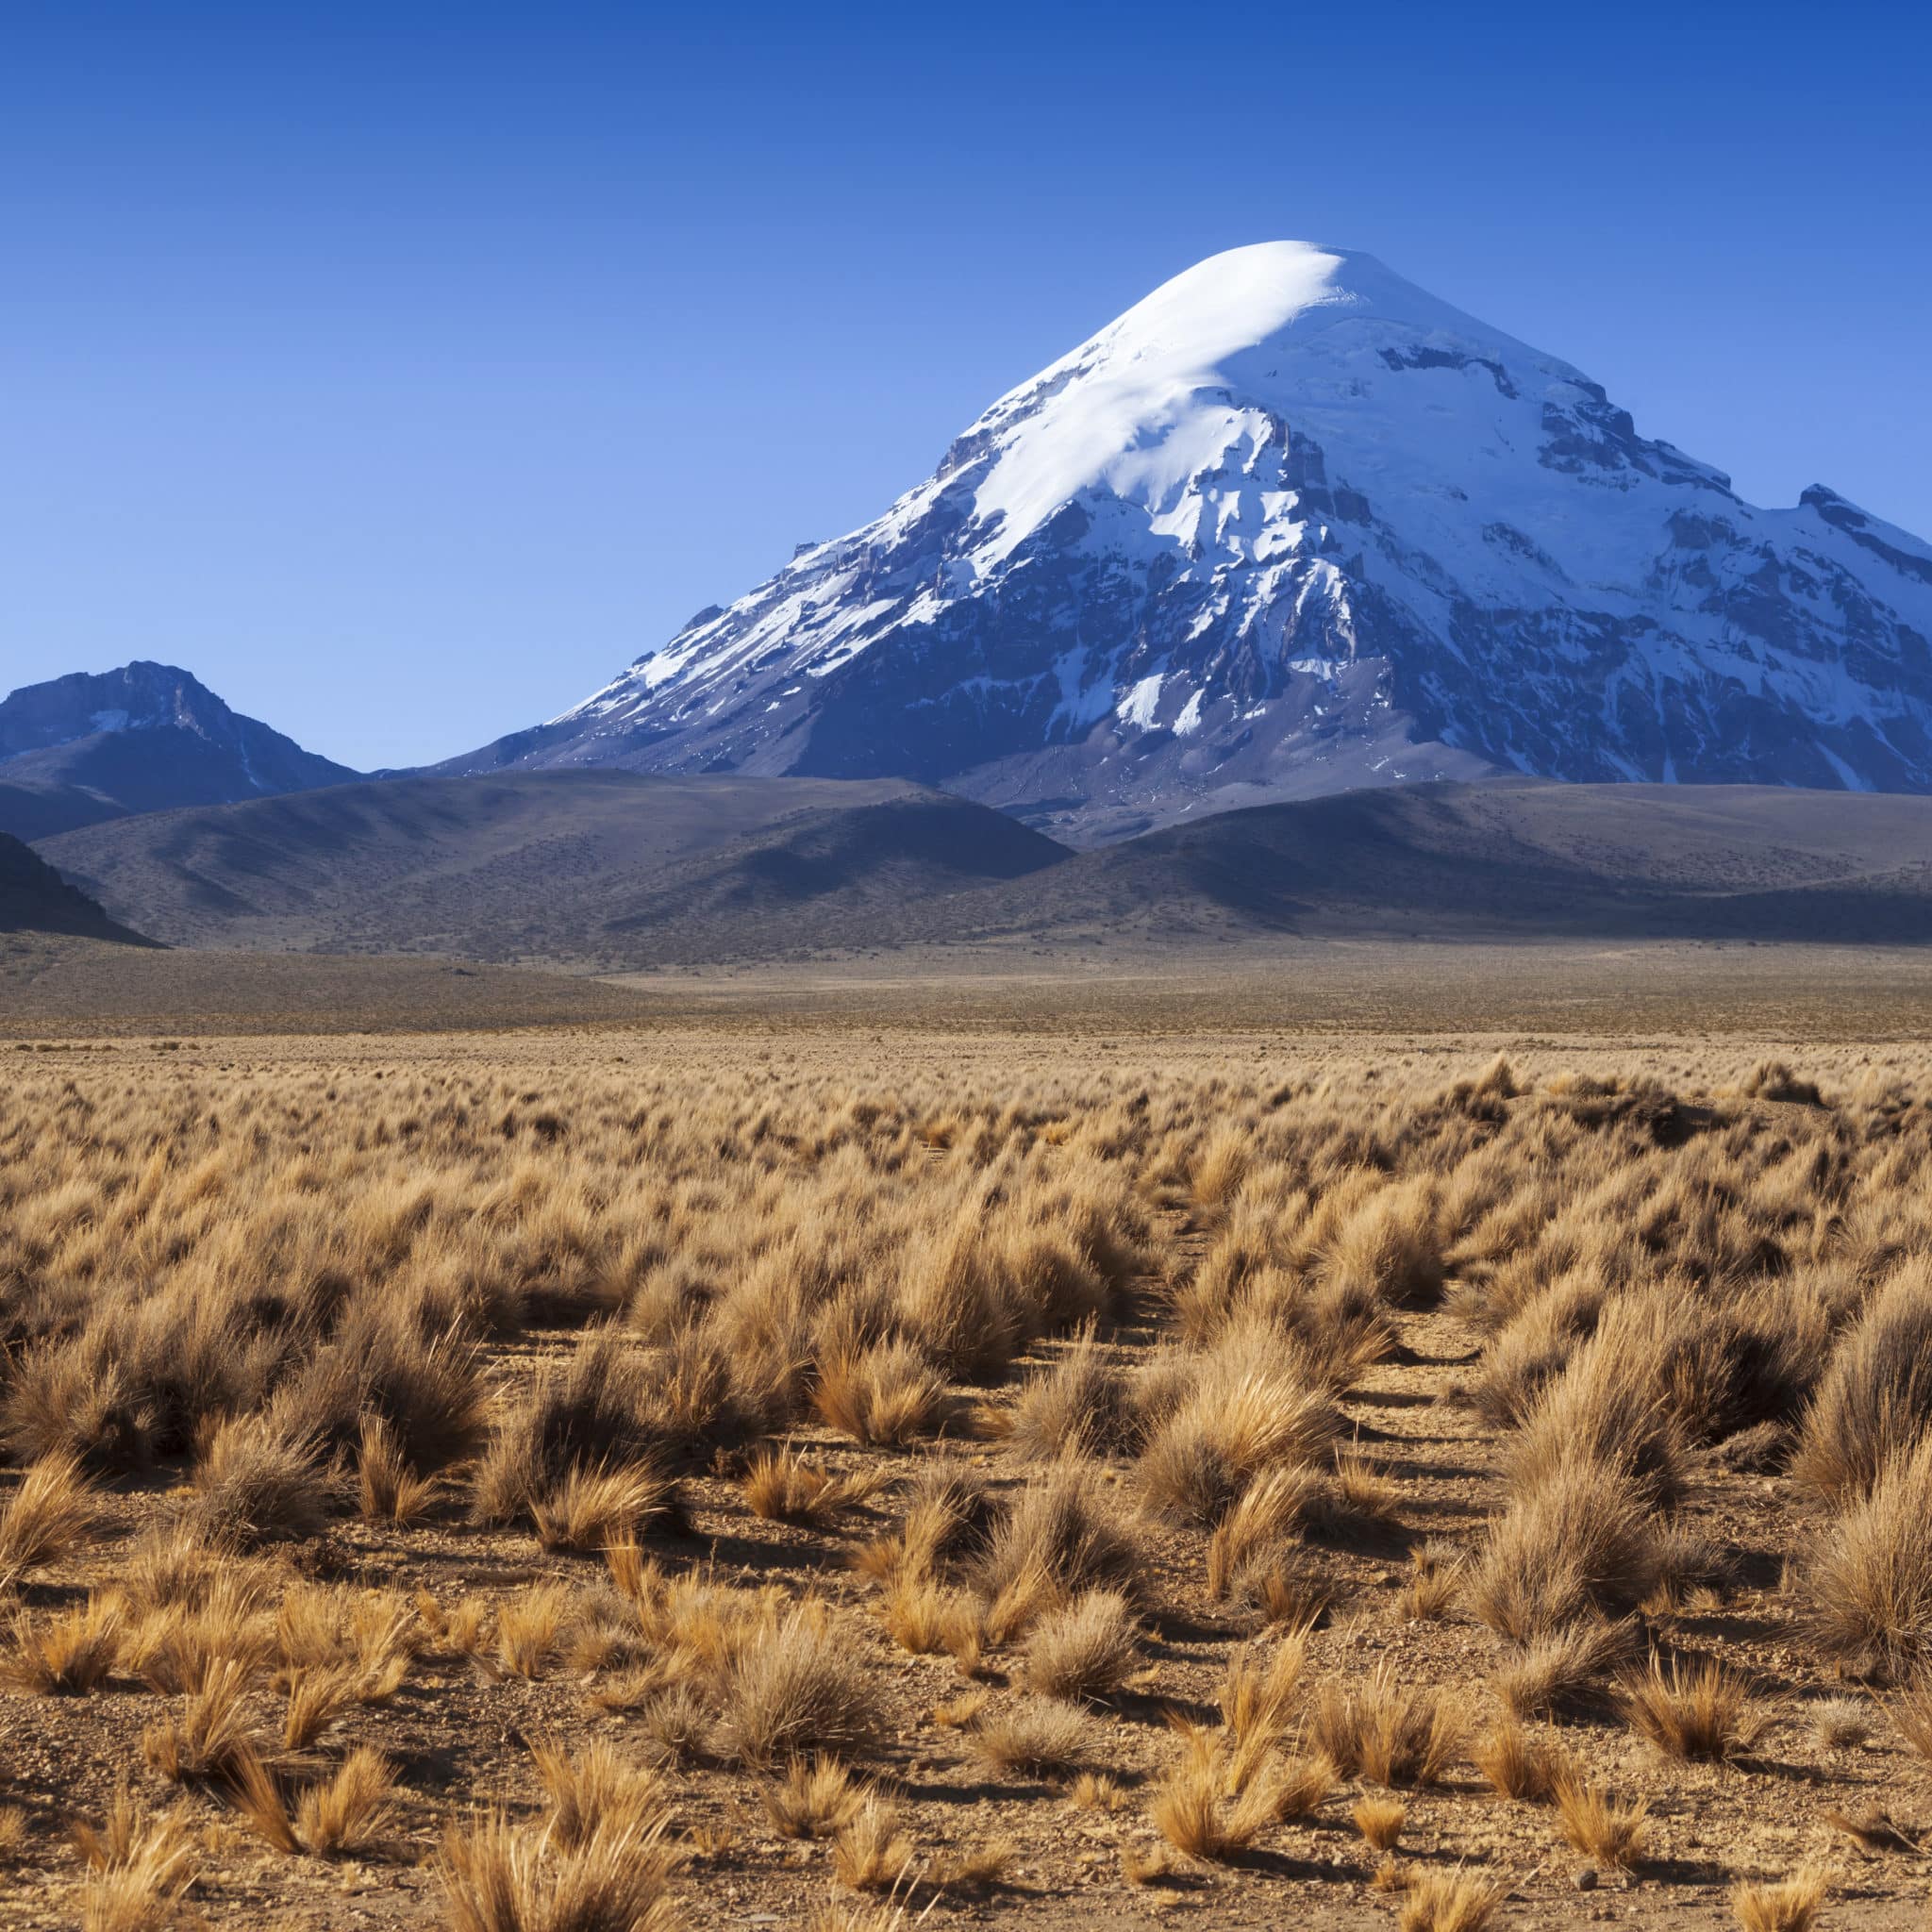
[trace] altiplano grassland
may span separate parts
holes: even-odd
[[[1726,1030],[1581,1033],[1541,1013],[1512,1034],[1304,1031],[1241,995],[1176,1019],[1174,987],[1008,1026],[982,984],[968,1025],[941,991],[863,1024],[805,980],[660,985],[647,1024],[425,1035],[23,1039],[0,1052],[0,1918],[114,1932],[192,1924],[579,1932],[658,1926],[1164,1924],[1377,1926],[1918,1926],[1932,1863],[1932,1050],[1915,1040],[1831,1039],[1825,971],[1814,987]]]

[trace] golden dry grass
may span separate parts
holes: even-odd
[[[744,1033],[725,1046],[645,1038],[41,1056],[0,1094],[0,1716],[67,1777],[58,1802],[24,1774],[0,1854],[0,1903],[63,1883],[87,1924],[140,1932],[180,1912],[325,1924],[344,1869],[421,1886],[461,1932],[663,1924],[702,1893],[802,1923],[836,1883],[883,1924],[958,1908],[1067,1927],[1115,1888],[1234,1887],[1253,1914],[1307,1915],[1341,1844],[1352,1885],[1393,1884],[1405,1925],[1480,1926],[1512,1870],[1546,1917],[1572,1905],[1557,1843],[1646,1879],[1631,1903],[1664,1924],[1708,1831],[1769,1872],[1928,1750],[1932,1612],[1922,1533],[1932,1410],[1919,1374],[1932,1279],[1932,1119],[1915,1050],[1817,1052],[1767,1074],[1742,1050],[1402,1047],[905,1047]],[[1807,1924],[1804,1892],[1740,1888],[1745,1924]],[[1706,1772],[1765,1742],[1819,1784]],[[66,1879],[52,1820],[103,1817]],[[1882,1860],[1870,1880],[1882,1908],[1902,1890]]]

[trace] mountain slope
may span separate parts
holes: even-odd
[[[62,878],[58,871],[19,840],[0,832],[0,933],[57,934],[143,945],[152,943],[110,919],[99,905]]]
[[[650,777],[614,770],[460,778],[398,778],[113,822],[42,841],[42,853],[117,912],[173,943],[352,951],[440,952],[475,959],[561,958],[587,965],[647,960],[659,925],[713,931],[721,923],[758,950],[783,949],[805,917],[859,935],[902,900],[924,902],[1066,858],[1065,849],[999,812],[900,782]]]
[[[313,754],[261,723],[235,712],[185,670],[139,660],[103,675],[77,674],[15,691],[0,704],[0,828],[30,840],[136,813],[238,800],[342,783],[359,774]]]
[[[1235,806],[1399,779],[1516,771],[1574,780],[1691,780],[1914,791],[1932,788],[1932,549],[1818,487],[1789,510],[1754,509],[1720,472],[1637,433],[1629,416],[1577,370],[1438,301],[1362,255],[1281,242],[1235,250],[1189,270],[991,409],[955,442],[932,475],[860,531],[810,548],[727,609],[710,609],[571,712],[442,769],[612,764],[643,771],[914,776],[1023,813],[1037,824],[1087,841]]]

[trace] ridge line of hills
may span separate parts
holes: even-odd
[[[414,953],[605,971],[907,947],[1174,948],[1318,937],[1834,940],[1914,944],[1932,939],[1932,798],[1742,787],[1568,786],[1529,780],[1397,786],[1223,813],[1080,853],[984,806],[902,781],[667,777],[595,769],[457,778],[394,777],[113,821],[41,841],[40,852],[114,920],[173,945],[348,953]]]

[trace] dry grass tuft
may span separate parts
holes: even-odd
[[[1554,1467],[1491,1525],[1473,1560],[1464,1598],[1479,1619],[1499,1634],[1523,1645],[1559,1635],[1581,1621],[1623,1616],[1649,1597],[1658,1578],[1659,1554],[1652,1503],[1628,1470],[1591,1456],[1573,1456]]]
[[[92,1541],[100,1524],[99,1493],[86,1476],[77,1458],[64,1452],[47,1455],[28,1468],[0,1514],[0,1591],[10,1591],[28,1574],[64,1559]]]
[[[873,1499],[891,1478],[883,1469],[868,1469],[836,1476],[819,1461],[787,1447],[762,1449],[756,1453],[739,1483],[753,1514],[764,1520],[824,1524],[831,1522],[845,1510]]]
[[[369,1414],[360,1419],[357,1464],[360,1509],[365,1521],[389,1523],[403,1528],[421,1521],[435,1501],[441,1485],[436,1474],[419,1474],[408,1461],[395,1428],[382,1415]]]
[[[329,1778],[302,1791],[296,1807],[296,1829],[304,1845],[312,1853],[324,1856],[359,1852],[375,1842],[395,1820],[397,1785],[391,1764],[370,1746],[358,1746],[346,1757]]]
[[[197,1686],[187,1692],[175,1713],[149,1726],[142,1736],[142,1751],[152,1767],[172,1783],[224,1775],[242,1754],[252,1752],[248,1697],[254,1674],[249,1659],[217,1656],[208,1660]]]
[[[1459,1867],[1452,1871],[1411,1873],[1406,1885],[1398,1922],[1401,1932],[1484,1932],[1510,1890],[1508,1881]]]
[[[1407,1819],[1407,1810],[1404,1803],[1391,1799],[1370,1796],[1362,1799],[1352,1808],[1351,1818],[1365,1842],[1377,1851],[1391,1852],[1398,1842]]]
[[[1666,1672],[1654,1655],[1645,1673],[1625,1680],[1620,1690],[1629,1724],[1669,1757],[1718,1762],[1753,1748],[1768,1722],[1746,1683],[1711,1657],[1686,1668],[1674,1657]]]
[[[907,1874],[915,1857],[912,1843],[904,1834],[895,1809],[874,1792],[866,1796],[847,1822],[838,1832],[833,1843],[833,1866],[838,1882],[849,1890],[873,1892],[892,1890]]]
[[[1922,1673],[1911,1680],[1885,1706],[1901,1737],[1922,1760],[1932,1764],[1932,1674]]]
[[[1588,1783],[1574,1768],[1566,1765],[1558,1770],[1552,1787],[1564,1839],[1574,1848],[1604,1863],[1622,1870],[1634,1870],[1644,1857],[1647,1840],[1648,1802],[1640,1800],[1625,1806],[1600,1787]]]
[[[528,1498],[527,1510],[540,1544],[546,1550],[599,1554],[616,1543],[633,1543],[641,1528],[673,1513],[676,1486],[655,1464],[640,1461],[610,1467],[573,1466],[556,1485]]]
[[[270,1417],[245,1414],[219,1424],[193,1472],[192,1521],[199,1534],[213,1542],[243,1550],[275,1540],[300,1539],[317,1534],[325,1520],[326,1486],[314,1442],[291,1435]]]
[[[810,1751],[846,1751],[864,1747],[877,1736],[883,1721],[880,1689],[836,1636],[822,1607],[809,1602],[794,1608],[767,1636],[735,1658],[725,1687],[724,1723],[731,1752],[745,1764],[763,1771]]]
[[[491,1814],[446,1834],[435,1867],[448,1932],[669,1932],[675,1920],[667,1882],[676,1860],[657,1828],[606,1832],[574,1854],[554,1848],[547,1833],[517,1829],[500,1814]]]
[[[1629,1667],[1641,1638],[1634,1619],[1612,1623],[1591,1619],[1532,1640],[1498,1670],[1494,1680],[1497,1692],[1507,1708],[1518,1717],[1548,1716],[1590,1709],[1605,1696],[1604,1679],[1609,1673]]]
[[[1091,1762],[1099,1752],[1099,1732],[1094,1721],[1075,1707],[1055,1700],[1037,1698],[1008,1702],[991,1716],[982,1716],[968,1733],[967,1740],[974,1756],[999,1772],[1037,1774],[1072,1773]]]
[[[863,1803],[864,1794],[855,1787],[845,1768],[835,1759],[819,1757],[808,1760],[793,1758],[781,1781],[768,1782],[761,1790],[762,1803],[774,1832],[785,1839],[815,1839],[832,1836],[852,1823]]]
[[[1470,1754],[1477,1769],[1498,1794],[1520,1802],[1545,1803],[1552,1798],[1558,1762],[1553,1752],[1512,1717],[1496,1724]]]
[[[892,1340],[858,1353],[834,1357],[821,1363],[811,1399],[820,1415],[831,1427],[861,1446],[900,1445],[935,1429],[950,1411],[946,1378],[913,1343]]]
[[[1024,1647],[1024,1674],[1027,1689],[1045,1695],[1078,1702],[1097,1702],[1117,1692],[1135,1670],[1139,1657],[1136,1623],[1126,1598],[1115,1591],[1089,1591],[1065,1607],[1045,1612],[1029,1632]]]
[[[569,1608],[569,1593],[557,1585],[542,1585],[524,1591],[502,1604],[495,1618],[495,1657],[504,1670],[528,1680],[541,1676],[556,1654]]]
[[[1855,1674],[1883,1681],[1902,1679],[1932,1657],[1932,1544],[1923,1527],[1932,1517],[1932,1434],[1882,1464],[1868,1493],[1852,1500],[1827,1526],[1811,1550],[1801,1573],[1808,1624],[1818,1646]]]
[[[1809,1716],[1810,1734],[1816,1748],[1824,1752],[1860,1748],[1870,1741],[1873,1729],[1873,1707],[1866,1699],[1853,1697],[1834,1697],[1822,1700],[1812,1707]]]
[[[175,1921],[182,1897],[197,1877],[200,1862],[191,1827],[180,1807],[158,1814],[144,1806],[123,1785],[116,1792],[101,1827],[77,1824],[72,1836],[86,1869],[81,1894],[82,1932],[155,1932]]]
[[[0,1683],[28,1692],[83,1694],[96,1690],[113,1675],[121,1660],[125,1624],[119,1603],[91,1592],[85,1604],[42,1621],[24,1611],[15,1615],[8,1651],[0,1656]]]
[[[1743,1932],[1809,1932],[1816,1923],[1830,1886],[1830,1874],[1818,1867],[1807,1867],[1776,1883],[1740,1883],[1731,1893],[1732,1909]]]
[[[1170,1846],[1186,1857],[1209,1862],[1225,1862],[1247,1851],[1276,1815],[1271,1792],[1259,1783],[1231,1802],[1224,1796],[1224,1776],[1208,1735],[1198,1733],[1185,1740],[1183,1754],[1159,1785],[1150,1810],[1153,1822]]]
[[[608,1834],[625,1835],[661,1829],[668,1824],[669,1808],[664,1780],[656,1771],[627,1763],[608,1743],[596,1740],[574,1755],[554,1740],[535,1740],[530,1747],[537,1776],[550,1802],[549,1836],[558,1849],[572,1853]]]
[[[1387,1787],[1439,1785],[1463,1754],[1469,1728],[1468,1713],[1457,1693],[1404,1688],[1386,1660],[1368,1679],[1352,1688],[1332,1681],[1323,1687],[1312,1714],[1310,1735],[1315,1747],[1345,1774],[1359,1774]]]
[[[1125,1809],[1129,1802],[1127,1791],[1111,1776],[1103,1773],[1082,1773],[1068,1789],[1067,1801],[1074,1809],[1113,1815]]]

